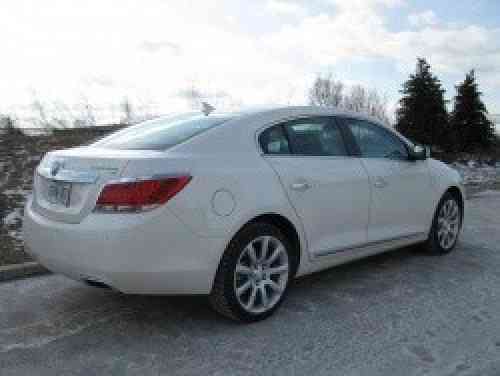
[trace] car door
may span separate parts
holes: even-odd
[[[289,121],[269,127],[260,134],[259,141],[265,158],[277,173],[290,201],[303,223],[307,237],[309,249],[313,256],[327,254],[361,244],[366,243],[367,235],[369,196],[369,186],[368,177],[359,158],[350,156],[346,148],[342,131],[331,117],[308,117]]]
[[[426,161],[416,161],[409,158],[408,146],[396,134],[382,126],[364,120],[352,119],[344,119],[345,124],[357,147],[359,155],[369,177],[370,183],[371,198],[368,233],[368,242],[398,239],[402,237],[422,235],[428,231],[429,218],[432,214],[431,179]]]

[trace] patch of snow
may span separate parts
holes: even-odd
[[[25,196],[29,194],[30,192],[29,190],[19,189],[10,189],[3,191],[3,194],[8,195],[18,195]]]
[[[473,194],[473,197],[476,198],[481,198],[496,197],[500,197],[500,191],[496,190],[487,190]]]
[[[21,231],[20,231],[13,230],[8,232],[8,236],[9,236],[13,239],[18,240],[16,241],[21,241],[23,240]]]
[[[19,221],[21,221],[22,217],[20,213],[21,209],[15,209],[15,210],[4,217],[3,221],[6,226],[9,226],[14,225]]]
[[[464,163],[460,163],[456,162],[451,164],[450,166],[459,172],[463,179],[465,185],[480,185],[493,183],[496,181],[500,181],[500,168],[495,166],[483,165],[476,161],[471,160]]]

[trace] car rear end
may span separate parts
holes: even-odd
[[[196,184],[194,169],[197,160],[171,151],[174,146],[228,119],[212,117],[211,124],[198,117],[188,117],[132,127],[87,147],[76,148],[48,153],[35,171],[33,194],[25,207],[24,234],[26,251],[50,270],[90,284],[104,285],[126,293],[157,293],[162,294],[209,293],[225,239],[199,236],[183,223],[169,206],[177,200],[190,200],[190,186]]]

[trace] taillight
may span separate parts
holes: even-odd
[[[110,183],[104,186],[97,201],[95,210],[103,212],[135,212],[149,210],[153,209],[165,203],[173,197],[185,187],[192,178],[188,175],[180,175],[182,176],[167,177],[163,178],[133,181],[115,182]]]

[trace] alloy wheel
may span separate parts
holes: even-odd
[[[449,199],[443,203],[439,212],[437,222],[437,236],[440,246],[445,250],[452,248],[456,241],[460,230],[460,209],[457,202],[453,199]]]
[[[287,286],[290,268],[288,255],[284,246],[280,240],[272,236],[262,236],[253,240],[246,246],[238,259],[235,270],[234,277],[234,284],[235,294],[238,302],[245,311],[253,314],[257,314],[265,312],[273,308],[279,301]]]

